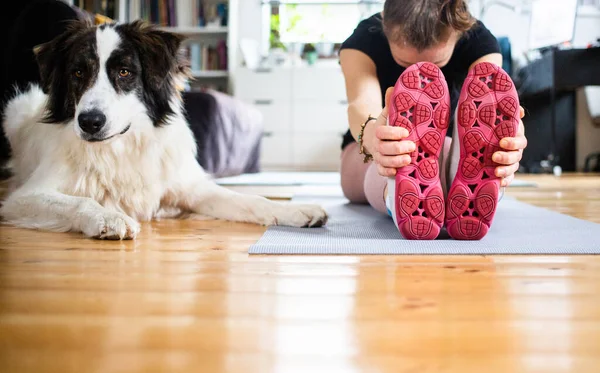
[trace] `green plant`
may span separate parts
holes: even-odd
[[[313,52],[316,52],[316,48],[314,44],[310,43],[306,44],[305,44],[303,52],[305,54]]]
[[[280,18],[279,14],[272,14],[270,21],[270,49],[275,49],[280,48],[286,50],[284,45],[280,39]]]

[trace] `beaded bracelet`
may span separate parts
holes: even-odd
[[[377,118],[373,117],[369,114],[368,119],[361,125],[361,129],[357,139],[360,148],[359,153],[359,154],[364,155],[363,163],[367,163],[374,158],[372,155],[366,152],[363,143],[363,137],[365,128],[368,123],[373,120],[377,120]]]

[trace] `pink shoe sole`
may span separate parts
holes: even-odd
[[[398,169],[395,179],[396,217],[399,230],[404,238],[414,240],[431,240],[437,238],[444,221],[444,196],[440,180],[438,159],[442,149],[449,121],[450,105],[450,97],[448,87],[441,70],[433,64],[425,62],[412,65],[398,79],[391,99],[389,115],[389,125],[403,127],[410,131],[407,139],[416,143],[417,149],[411,154],[412,164]]]
[[[489,63],[480,63],[469,72],[462,89],[457,110],[457,122],[460,145],[460,157],[458,171],[448,195],[446,217],[447,231],[452,238],[460,240],[479,240],[486,235],[492,223],[497,205],[501,179],[495,176],[496,163],[492,161],[492,155],[500,149],[499,143],[502,138],[515,136],[519,122],[519,100],[514,84],[506,72],[496,65]]]

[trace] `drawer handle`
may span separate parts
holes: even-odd
[[[273,101],[271,100],[255,100],[255,105],[272,105]]]
[[[271,132],[263,132],[263,137],[272,137],[273,135],[273,133]]]

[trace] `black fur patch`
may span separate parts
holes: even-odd
[[[125,40],[121,42],[119,48],[113,51],[106,63],[106,71],[110,82],[118,93],[127,93],[133,91],[141,92],[143,90],[142,71],[142,67],[140,60],[136,51],[131,44]],[[127,72],[126,76],[121,75],[122,72]]]
[[[148,110],[148,114],[155,126],[163,125],[174,112],[170,102],[177,93],[175,84],[174,75],[180,73],[184,67],[184,61],[180,60],[179,49],[184,36],[159,30],[141,21],[116,26],[116,31],[121,35],[122,43],[122,53],[127,54],[128,51],[135,50],[141,66],[140,82],[144,88],[138,90],[138,94]],[[128,86],[119,84],[118,89],[126,90]]]
[[[35,53],[40,72],[42,90],[49,96],[47,111],[44,121],[48,123],[64,123],[74,118],[75,110],[75,104],[96,79],[98,68],[98,57],[96,51],[96,43],[95,30],[87,21],[76,21],[71,23],[66,32],[51,41],[36,48]],[[81,72],[80,77],[74,76],[77,71]]]

